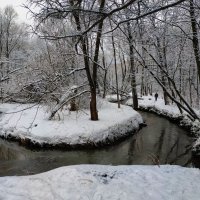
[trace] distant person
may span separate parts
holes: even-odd
[[[158,97],[158,93],[156,91],[155,96],[155,101],[157,101]]]

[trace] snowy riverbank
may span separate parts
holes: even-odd
[[[177,166],[112,166],[90,165],[81,165],[77,166],[71,166],[59,168],[45,173],[29,176],[15,177],[0,177],[0,200],[19,200],[26,199],[39,200],[43,199],[54,200],[132,200],[147,200],[151,199],[156,200],[199,200],[200,192],[200,173],[199,169],[185,168]]]
[[[181,115],[179,110],[175,104],[171,105],[166,105],[164,104],[164,100],[160,98],[159,97],[157,101],[154,100],[156,99],[152,96],[142,96],[142,97],[138,99],[139,107],[141,109],[149,111],[154,112],[163,116],[168,117],[171,119],[183,118],[183,115]],[[126,106],[127,105],[131,106],[132,104],[132,99],[130,99],[126,102]]]
[[[139,129],[139,125],[143,122],[141,115],[128,106],[122,106],[119,110],[116,105],[102,100],[98,103],[99,121],[91,121],[90,118],[89,110],[81,110],[77,112],[70,112],[67,110],[60,111],[55,120],[48,121],[48,116],[47,107],[40,105],[35,105],[1,104],[0,109],[3,113],[0,122],[0,133],[1,137],[19,141],[25,145],[48,147],[53,147],[51,146],[70,148],[90,146],[89,147],[108,144],[132,134]]]
[[[160,98],[156,101],[155,102],[155,98],[152,96],[144,96],[139,99],[138,98],[139,104],[140,111],[141,110],[152,112],[164,117],[165,117],[177,123],[177,125],[178,125],[188,130],[188,135],[191,135],[195,137],[197,139],[196,140],[193,145],[193,153],[197,154],[200,153],[200,122],[197,120],[193,122],[187,116],[185,112],[184,111],[182,115],[179,110],[175,104],[170,105],[166,105],[164,104],[164,100]],[[132,99],[129,99],[126,103],[126,105],[132,106]],[[199,111],[195,111],[198,113],[199,115]]]

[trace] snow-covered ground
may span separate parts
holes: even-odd
[[[36,175],[24,176],[0,177],[0,200],[24,200],[28,199],[37,200],[117,200],[191,200],[200,200],[200,169],[186,168],[178,166],[167,165],[159,166],[116,166],[94,165],[78,165],[58,168],[51,171]],[[126,133],[133,128],[137,129],[142,120],[141,116],[130,107],[124,106],[120,109],[117,109],[117,105],[108,103],[103,101],[98,107],[100,120],[96,122],[89,121],[89,111],[70,112],[64,111],[59,113],[60,117],[51,121],[47,120],[50,113],[46,112],[47,108],[43,106],[9,104],[1,105],[0,110],[7,114],[3,114],[1,118],[0,125],[2,134],[6,135],[11,134],[18,137],[28,138],[41,143],[43,142],[58,143],[62,141],[73,143],[82,143],[90,141],[95,142],[106,140],[106,138],[112,138],[120,136]],[[165,106],[161,98],[156,103],[153,97],[144,97],[139,102],[140,106],[155,108],[161,112],[171,114],[174,116],[180,116],[177,107]],[[27,106],[32,108],[26,110]],[[17,111],[26,109],[20,112]]]
[[[110,102],[117,102],[117,94],[109,94],[111,95],[106,95],[106,100]],[[128,98],[129,97],[119,95],[119,100],[122,101]]]
[[[171,105],[166,105],[164,104],[164,100],[160,98],[159,97],[156,102],[155,99],[153,96],[143,96],[139,98],[138,97],[138,102],[140,107],[145,108],[158,109],[156,110],[161,112],[159,113],[163,113],[163,114],[175,117],[177,117],[181,116],[180,112],[176,105],[175,104]],[[106,96],[106,99],[111,102],[117,102],[117,96],[113,94],[114,95],[110,95]],[[129,106],[132,106],[132,98],[129,98],[126,102],[125,104]]]
[[[199,169],[185,168],[177,166],[111,166],[89,165],[81,165],[77,166],[71,166],[59,168],[48,172],[36,175],[17,177],[0,177],[0,200],[24,200],[28,199],[35,200],[199,200],[200,194],[200,173]]]
[[[97,121],[91,121],[90,118],[89,110],[81,110],[77,112],[69,112],[68,110],[64,110],[59,113],[54,120],[48,120],[49,112],[47,112],[47,107],[40,105],[30,105],[8,104],[0,104],[0,111],[4,112],[1,117],[0,124],[0,134],[5,137],[9,137],[10,136],[23,139],[27,139],[40,144],[50,144],[55,145],[64,143],[70,145],[84,145],[91,144],[95,145],[114,141],[114,140],[132,133],[139,128],[139,124],[143,122],[141,115],[128,106],[122,106],[119,110],[116,105],[103,100],[99,100],[98,106],[99,120]]]
[[[142,96],[142,97],[138,99],[139,106],[143,108],[155,108],[161,112],[166,114],[171,115],[175,117],[181,116],[180,112],[176,105],[175,104],[171,105],[166,105],[164,104],[164,100],[160,98],[159,97],[156,102],[155,99],[153,96]],[[132,104],[132,99],[130,99],[126,102],[126,106],[127,105],[131,106]]]

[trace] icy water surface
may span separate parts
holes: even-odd
[[[68,165],[83,164],[93,164],[116,165],[130,165],[135,164],[139,165],[164,164],[175,164],[185,166],[197,166],[198,161],[192,159],[191,148],[192,139],[185,134],[188,133],[169,121],[154,114],[144,112],[140,112],[148,125],[141,130],[135,135],[116,145],[96,150],[64,151],[32,151],[20,146],[16,143],[11,143],[0,139],[0,176],[11,175],[23,175],[39,173],[59,167]]]

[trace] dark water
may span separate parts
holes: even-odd
[[[194,166],[191,153],[191,147],[192,139],[187,136],[185,131],[181,129],[174,124],[165,119],[149,113],[141,112],[148,125],[138,132],[137,134],[121,143],[113,146],[104,148],[105,149],[78,151],[32,151],[20,146],[15,143],[11,143],[4,140],[0,140],[0,176],[11,175],[22,175],[39,173],[62,166],[78,164],[95,164],[118,165],[123,165],[140,164],[144,165],[155,164],[176,164],[184,166]]]

